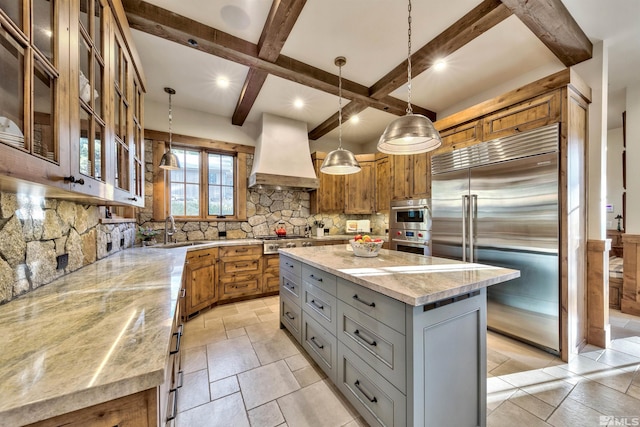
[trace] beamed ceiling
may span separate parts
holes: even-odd
[[[248,120],[257,121],[264,111],[308,122],[309,139],[315,140],[335,133],[338,123],[338,71],[332,59],[343,54],[348,59],[342,71],[343,118],[346,138],[355,143],[369,142],[396,116],[405,114],[407,103],[407,3],[400,1],[368,0],[261,0],[217,1],[195,0],[187,2],[122,0],[141,57],[148,82],[147,98],[164,103],[163,86],[176,88],[175,105],[227,117],[232,124],[241,126]],[[531,1],[521,0],[456,0],[449,2],[433,0],[412,0],[412,109],[435,120],[445,110],[449,115],[458,106],[475,103],[494,86],[501,93],[592,58],[592,43],[560,0]],[[230,92],[222,94],[213,88],[216,76],[225,73],[234,80]],[[286,95],[299,96],[309,103],[300,113],[283,99]],[[443,73],[454,76],[440,77],[432,68],[436,61],[445,58],[450,65]],[[366,119],[363,128],[345,122],[356,114]],[[513,80],[513,88],[504,83]]]

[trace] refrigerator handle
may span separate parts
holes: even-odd
[[[462,222],[461,220],[462,228],[462,261],[465,262],[466,258],[467,248],[466,250],[467,238],[466,234],[467,214],[468,210],[467,208],[469,196],[467,195],[463,195],[461,204],[462,208]]]
[[[471,195],[470,201],[470,205],[469,234],[469,242],[470,262],[476,262],[475,255],[475,248],[476,244],[474,231],[475,229],[477,217],[477,195]]]

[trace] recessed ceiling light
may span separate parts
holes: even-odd
[[[352,124],[356,124],[359,123],[359,119],[360,120],[358,115],[356,115],[352,116],[349,120]]]
[[[437,71],[441,71],[445,69],[447,65],[445,60],[442,59],[437,61],[434,64],[434,69]]]
[[[304,105],[304,101],[300,98],[296,98],[294,101],[294,107],[298,109],[301,109]]]
[[[216,81],[218,87],[225,88],[229,87],[230,83],[229,79],[223,76],[219,76]]]

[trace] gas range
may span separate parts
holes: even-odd
[[[277,254],[279,248],[309,247],[314,245],[314,239],[300,235],[292,235],[284,237],[274,236],[269,236],[258,236],[255,238],[263,241],[263,254]]]

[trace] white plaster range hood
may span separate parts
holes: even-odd
[[[261,129],[256,145],[253,166],[248,181],[249,188],[299,189],[308,191],[319,188],[319,180],[315,173],[310,154],[307,127],[306,123],[270,114],[264,113],[262,117]]]

